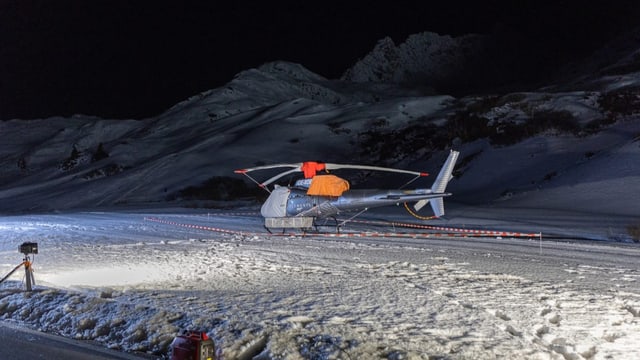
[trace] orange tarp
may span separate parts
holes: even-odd
[[[349,190],[349,185],[348,181],[334,175],[316,175],[312,180],[309,188],[307,192],[308,195],[333,196],[340,196],[345,191]]]

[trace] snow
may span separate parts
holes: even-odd
[[[80,339],[92,339],[114,349],[165,354],[172,338],[182,329],[204,329],[214,338],[225,358],[305,358],[423,358],[432,357],[477,358],[513,357],[524,358],[636,358],[640,353],[638,345],[640,300],[640,270],[636,260],[640,252],[637,247],[611,248],[606,244],[542,243],[513,239],[485,240],[480,248],[471,241],[449,240],[334,239],[318,237],[236,235],[199,230],[149,221],[153,217],[177,222],[259,232],[262,219],[256,215],[228,216],[228,212],[208,213],[196,210],[168,209],[161,212],[79,212],[44,215],[25,215],[0,218],[0,263],[6,272],[21,259],[14,245],[26,241],[39,241],[39,252],[34,261],[37,289],[31,293],[20,292],[19,275],[0,289],[0,313],[3,318],[23,322],[38,329]],[[384,213],[378,215],[402,218],[402,213]]]
[[[428,223],[456,228],[543,233],[541,238],[380,237],[272,236],[264,232],[256,201],[235,198],[206,201],[182,197],[181,191],[211,179],[242,179],[232,170],[265,164],[312,160],[390,166],[436,173],[449,149],[430,149],[424,134],[401,133],[408,127],[434,129],[446,123],[448,116],[481,101],[474,97],[428,96],[387,84],[350,83],[324,79],[296,64],[278,62],[242,72],[226,86],[197,95],[150,119],[120,121],[84,116],[26,121],[0,121],[0,272],[7,273],[22,260],[16,248],[24,241],[37,241],[41,249],[34,262],[36,286],[32,293],[22,291],[20,271],[0,285],[0,318],[69,337],[96,341],[110,348],[166,356],[170,342],[182,330],[199,329],[211,334],[225,359],[314,359],[353,358],[419,359],[426,358],[631,359],[640,358],[640,251],[627,227],[639,225],[640,203],[640,123],[637,111],[626,114],[594,133],[578,135],[549,130],[507,146],[494,146],[486,138],[460,143],[460,163],[448,189],[454,195],[445,200],[446,217]],[[518,93],[509,101],[473,113],[493,121],[525,120],[532,110],[570,111],[581,125],[609,114],[597,104],[598,90]],[[412,221],[402,208],[389,208],[367,212],[358,219]],[[430,36],[446,49],[463,40]],[[354,231],[399,231],[394,227],[377,228],[357,224]],[[408,53],[423,42],[415,37],[399,49]],[[363,151],[365,136],[371,136],[378,152]],[[615,79],[602,77],[602,91],[616,87]],[[100,143],[109,158],[91,160]],[[637,84],[638,74],[626,74],[630,84]],[[74,145],[80,155],[71,157]]]

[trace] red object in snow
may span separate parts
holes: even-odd
[[[188,331],[183,334],[176,337],[170,345],[171,360],[216,360],[215,351],[215,345],[213,341],[205,332],[195,331]]]

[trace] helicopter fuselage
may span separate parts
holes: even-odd
[[[289,188],[289,194],[286,206],[286,216],[297,216],[302,214],[320,218],[334,216],[343,212],[350,212],[379,207],[387,206],[406,202],[445,196],[449,196],[449,193],[433,193],[431,189],[397,190],[359,189],[346,191],[340,196],[335,197],[331,196],[321,196],[309,195],[306,193],[307,189],[301,188]]]

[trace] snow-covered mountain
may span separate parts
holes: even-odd
[[[254,188],[235,175],[232,170],[259,164],[313,160],[374,164],[432,171],[437,170],[447,149],[455,143],[463,153],[451,186],[456,202],[479,205],[522,206],[636,216],[640,211],[640,167],[636,163],[638,156],[640,74],[630,71],[621,75],[595,74],[588,90],[540,91],[457,97],[431,94],[396,85],[404,74],[423,71],[425,84],[443,74],[448,63],[452,72],[464,65],[480,38],[472,36],[455,39],[428,33],[412,36],[397,48],[387,39],[381,41],[374,51],[339,80],[328,80],[295,63],[275,62],[241,72],[227,85],[198,94],[178,104],[156,117],[129,121],[102,119],[83,115],[27,121],[1,120],[0,167],[0,211],[8,213],[116,206],[143,206],[187,203],[204,200],[225,200],[254,195]],[[559,200],[558,194],[570,194],[571,202]]]
[[[379,41],[373,50],[344,73],[342,80],[361,83],[372,83],[387,82],[412,86],[418,86],[436,89],[450,89],[454,87],[468,86],[471,79],[477,77],[473,74],[481,68],[477,65],[486,57],[487,45],[487,36],[475,35],[467,35],[455,38],[447,35],[443,36],[429,32],[426,32],[409,36],[406,41],[396,46],[392,39],[387,37]]]

